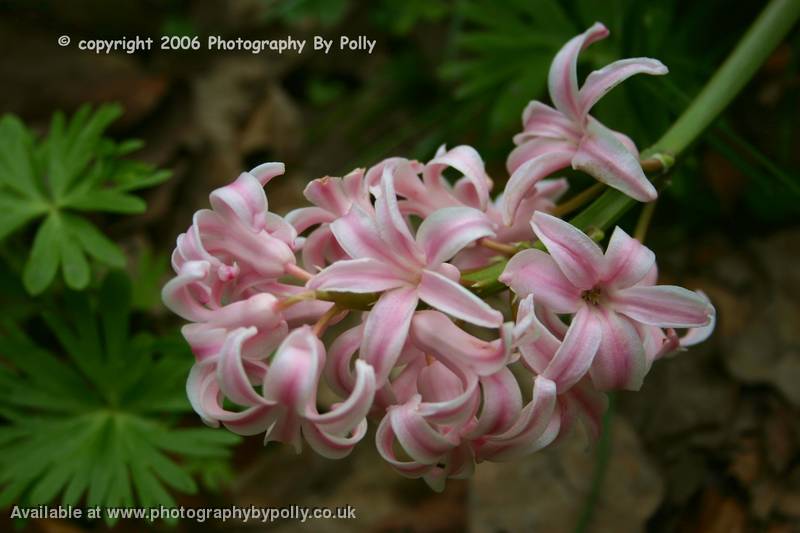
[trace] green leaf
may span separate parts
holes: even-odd
[[[114,190],[93,190],[76,197],[69,197],[64,200],[64,205],[79,211],[90,211],[105,212],[125,214],[138,214],[143,213],[146,209],[146,203],[140,198]]]
[[[32,250],[27,258],[21,257],[25,262],[23,277],[27,292],[37,295],[50,286],[60,266],[67,286],[76,289],[85,289],[92,278],[92,259],[116,267],[124,267],[126,260],[121,250],[93,225],[82,218],[77,212],[94,212],[118,214],[140,214],[146,210],[146,203],[129,191],[153,186],[169,178],[170,172],[155,169],[151,164],[121,158],[126,154],[141,147],[142,143],[137,140],[117,142],[104,136],[105,129],[123,112],[117,104],[99,106],[94,112],[89,106],[83,106],[68,120],[63,113],[54,113],[48,134],[39,142],[18,118],[8,114],[0,119],[0,242],[40,217],[45,219],[36,229],[33,243],[20,243],[23,250]]]
[[[72,235],[83,247],[88,254],[101,262],[113,267],[118,268],[124,267],[126,262],[126,258],[120,248],[99,231],[94,225],[82,218],[67,214],[63,218],[64,224],[70,231]]]
[[[16,326],[0,320],[0,386],[6,393],[0,396],[0,504],[48,504],[58,496],[66,506],[85,500],[88,505],[113,506],[172,506],[175,502],[172,492],[194,493],[197,489],[196,477],[213,480],[226,470],[223,463],[230,457],[230,448],[241,440],[230,432],[205,429],[176,429],[182,415],[192,411],[184,391],[186,375],[193,359],[185,343],[174,340],[178,335],[157,339],[143,332],[130,336],[131,280],[122,272],[112,272],[103,280],[98,293],[65,291],[53,308],[70,310],[64,317],[51,311],[43,314],[44,321],[66,353],[57,355],[39,347]]]
[[[15,197],[11,195],[0,196],[0,241],[8,235],[14,232],[32,220],[42,215],[47,212],[47,205],[37,202],[29,202],[22,198]]]
[[[32,159],[33,143],[32,137],[23,124],[18,118],[12,115],[5,115],[0,121],[0,184],[7,186],[28,199],[42,198],[42,192],[39,187],[39,183]]]
[[[72,239],[71,236],[64,235],[59,242],[62,268],[65,280],[68,287],[79,291],[88,285],[90,277],[90,270],[88,262],[78,242]]]
[[[57,215],[51,214],[40,227],[36,234],[31,253],[25,265],[23,275],[23,282],[29,293],[35,295],[41,293],[53,281],[61,259],[59,241],[63,236],[61,223]]]
[[[61,198],[73,183],[85,170],[94,153],[105,129],[117,118],[122,114],[122,108],[115,104],[108,104],[100,107],[95,113],[91,113],[90,106],[82,106],[66,126],[62,115],[57,114],[52,123],[50,135],[46,143],[48,158],[48,175],[52,193],[55,198]]]

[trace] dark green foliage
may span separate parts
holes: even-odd
[[[202,428],[183,429],[175,426],[190,409],[183,386],[193,358],[181,338],[156,338],[147,333],[130,333],[131,286],[125,274],[111,272],[93,300],[89,293],[68,293],[57,309],[70,309],[69,314],[44,313],[44,321],[66,357],[54,354],[29,338],[19,328],[6,323],[0,337],[0,384],[5,392],[0,399],[0,415],[7,422],[0,431],[0,508],[16,501],[29,505],[48,504],[58,497],[66,505],[73,505],[85,498],[87,505],[116,506],[142,506],[175,505],[168,488],[191,494],[198,489],[190,472],[196,472],[211,482],[220,477],[220,459],[228,458],[230,447],[240,439],[229,432]],[[209,465],[209,472],[203,472],[202,461]]]
[[[39,140],[13,114],[0,118],[0,241],[20,230],[33,221],[37,221],[37,228],[24,269],[22,278],[28,293],[39,294],[52,283],[60,266],[67,286],[74,289],[83,289],[90,283],[91,269],[87,256],[112,267],[123,267],[126,259],[119,248],[83,215],[92,212],[136,214],[146,211],[145,201],[129,192],[160,183],[169,177],[169,172],[156,170],[148,164],[122,158],[140,147],[142,143],[133,140],[117,143],[104,136],[104,130],[123,112],[118,105],[104,105],[93,112],[89,106],[84,106],[68,120],[60,113],[55,113],[47,136]]]

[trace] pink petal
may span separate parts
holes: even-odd
[[[533,295],[529,295],[526,299],[521,302],[518,311],[518,325],[525,325],[526,328],[535,332],[535,334],[527,334],[521,337],[517,345],[525,363],[536,374],[542,373],[551,362],[561,345],[561,341],[541,322],[533,306],[534,299]]]
[[[396,437],[395,433],[392,427],[392,417],[388,412],[381,421],[376,432],[376,447],[381,457],[403,476],[415,478],[420,477],[431,469],[432,466],[415,461],[402,461],[398,459],[394,450],[394,444]]]
[[[711,313],[709,323],[705,326],[697,327],[688,329],[686,333],[680,338],[679,343],[681,347],[686,347],[695,345],[705,341],[711,336],[715,327],[716,319],[716,311],[713,307],[710,300],[703,291],[699,290],[695,292],[706,301],[709,306],[711,306]]]
[[[230,430],[240,435],[253,435],[264,432],[274,421],[277,414],[276,408],[270,405],[266,405],[251,407],[240,412],[226,411],[220,404],[221,397],[215,371],[214,362],[195,364],[191,370],[187,382],[187,395],[194,409],[209,426],[218,427],[220,420]]]
[[[489,189],[491,184],[491,180],[486,173],[483,160],[475,149],[466,145],[461,145],[453,148],[438,156],[427,164],[430,165],[440,165],[449,166],[457,170],[467,178],[474,188],[478,202],[476,206],[481,209],[485,208],[489,200]]]
[[[359,356],[375,369],[377,386],[382,387],[385,383],[400,354],[407,337],[412,317],[418,302],[417,291],[412,288],[397,288],[382,294],[368,315],[364,327],[364,332]]]
[[[389,408],[388,414],[393,429],[398,441],[407,454],[415,461],[425,464],[435,464],[444,454],[457,445],[456,436],[452,434],[444,435],[435,430],[417,411],[422,399],[418,395],[405,404]]]
[[[295,249],[295,243],[298,237],[296,229],[282,217],[274,213],[268,212],[265,215],[265,221],[264,230],[273,237],[287,244],[290,248]]]
[[[592,363],[590,375],[595,388],[601,391],[621,389],[628,390],[636,390],[640,389],[649,366],[646,357],[643,343],[636,330],[629,320],[609,309],[600,307],[596,315],[601,324],[602,332],[602,340]]]
[[[181,326],[181,334],[189,345],[195,357],[197,362],[205,361],[218,355],[227,335],[227,330],[224,328],[214,328],[202,323],[192,323]]]
[[[277,176],[284,174],[285,170],[284,164],[280,162],[267,162],[259,165],[250,170],[249,174],[256,178],[262,186],[266,185],[270,180]]]
[[[427,259],[427,265],[434,266],[450,259],[465,247],[483,237],[494,236],[491,222],[483,212],[467,207],[447,207],[436,211],[423,220],[417,231],[417,242],[424,251]]]
[[[349,209],[352,202],[346,195],[342,185],[342,178],[326,176],[325,177],[313,180],[304,189],[303,194],[309,202],[336,216],[343,216]]]
[[[394,187],[392,169],[386,167],[381,182],[381,193],[376,202],[376,215],[379,233],[386,247],[391,250],[397,261],[411,268],[416,265],[424,264],[424,256],[417,246],[410,232],[408,225],[400,212]]]
[[[313,333],[309,326],[301,326],[290,333],[278,348],[273,358],[263,386],[263,394],[266,400],[283,405],[288,409],[289,414],[304,415],[310,402],[314,402],[319,379],[324,363],[325,356],[324,347],[320,341]]]
[[[581,135],[571,120],[559,111],[543,103],[536,101],[531,101],[526,107],[523,113],[523,132],[514,136],[513,141],[517,146],[529,140],[538,137],[566,140],[577,143]]]
[[[432,307],[460,319],[479,326],[490,327],[497,327],[503,322],[502,314],[490,306],[484,301],[459,284],[436,272],[426,269],[422,271],[418,289],[420,298]]]
[[[585,133],[572,161],[572,168],[583,171],[600,181],[614,188],[639,201],[647,202],[657,199],[657,192],[655,188],[645,175],[636,156],[616,137],[612,131],[590,116]]]
[[[365,170],[362,168],[358,168],[353,170],[342,178],[342,188],[346,195],[353,201],[364,202],[368,202],[368,195],[365,180]]]
[[[264,228],[264,217],[268,210],[267,199],[261,183],[255,177],[248,173],[243,173],[232,183],[211,192],[209,199],[213,209],[227,220],[238,219],[247,227],[256,232]]]
[[[550,96],[556,108],[577,123],[581,123],[583,116],[579,100],[577,77],[577,59],[580,52],[590,44],[606,37],[609,33],[605,26],[600,23],[596,23],[583,33],[573,38],[564,45],[554,58],[549,71],[548,84]]]
[[[262,381],[268,368],[262,363],[249,362],[249,366],[260,365],[260,380],[257,375],[250,377],[246,371],[242,358],[242,344],[247,340],[255,336],[258,331],[255,327],[236,329],[229,334],[221,350],[217,367],[217,378],[221,391],[233,402],[243,406],[252,406],[263,405],[267,403],[264,398],[255,391],[251,384],[251,380]]]
[[[273,441],[288,444],[294,448],[295,453],[299,454],[302,450],[302,444],[301,431],[303,423],[302,417],[296,412],[283,405],[279,405],[275,407],[273,415],[274,422],[267,430],[264,437],[264,446]]]
[[[563,273],[570,282],[578,288],[585,290],[592,289],[600,279],[605,261],[600,247],[584,233],[567,222],[546,213],[535,212],[531,223],[533,230],[546,247],[548,251]]]
[[[262,330],[278,328],[283,319],[277,306],[279,302],[272,294],[258,293],[244,300],[236,301],[214,311],[207,319],[208,323],[217,326],[232,329],[245,326],[255,326]]]
[[[510,346],[506,339],[500,339],[493,341],[485,341],[477,338],[464,331],[453,323],[446,315],[436,311],[421,311],[416,313],[412,323],[411,333],[413,344],[424,352],[431,354],[451,368],[468,368],[480,375],[489,375],[498,371],[507,364],[510,356]]]
[[[504,225],[511,225],[514,220],[516,213],[524,199],[534,192],[537,182],[549,175],[568,166],[574,153],[573,149],[562,149],[560,146],[557,150],[545,152],[529,160],[518,167],[510,177],[504,192],[502,209],[503,221]]]
[[[542,375],[556,383],[560,392],[566,391],[586,374],[590,367],[601,342],[603,332],[601,323],[594,310],[585,306],[580,308],[573,318],[565,337],[560,347]]]
[[[568,181],[564,178],[559,178],[555,179],[549,179],[538,182],[536,186],[536,193],[537,195],[548,199],[554,202],[558,201],[562,195],[566,192],[569,186]]]
[[[613,292],[609,295],[611,304],[614,310],[624,314],[636,321],[660,327],[686,328],[707,326],[710,322],[715,310],[706,299],[696,293],[680,287],[674,286],[658,285],[660,286],[636,286]]]
[[[306,414],[306,419],[325,432],[341,436],[352,431],[360,425],[364,420],[371,407],[375,392],[375,374],[371,366],[362,360],[358,360],[355,365],[356,377],[353,389],[349,397],[343,402],[334,407],[331,411],[320,415],[316,410],[316,406],[309,405]]]
[[[522,407],[522,396],[516,379],[511,371],[505,366],[494,374],[479,378],[483,394],[483,402],[477,425],[469,432],[468,437],[472,439],[488,434],[499,434],[508,430],[518,418]]]
[[[302,422],[302,432],[303,436],[315,452],[324,457],[330,459],[340,459],[346,457],[353,449],[357,443],[361,441],[367,432],[368,426],[366,419],[363,419],[356,427],[354,432],[349,436],[343,436],[329,433],[321,427],[309,422]]]
[[[559,313],[574,313],[581,302],[581,291],[566,278],[552,257],[541,250],[529,249],[517,254],[510,259],[498,280],[507,285],[520,297],[524,297],[533,293],[535,300]]]
[[[345,260],[339,261],[329,266],[314,276],[307,284],[308,288],[318,290],[339,291],[359,293],[380,292],[385,290],[403,286],[408,284],[401,273],[391,266],[371,258],[363,258],[361,259]]]
[[[617,288],[630,287],[643,279],[655,264],[655,255],[652,251],[637,240],[632,238],[620,227],[616,227],[611,237],[605,254],[606,262],[606,270],[601,277],[604,285]]]
[[[663,75],[668,73],[667,67],[658,60],[649,58],[631,58],[616,61],[604,67],[589,74],[579,92],[579,106],[581,114],[586,114],[601,98],[620,83],[630,77],[637,74]]]
[[[400,189],[404,179],[399,176],[405,172],[399,170],[399,167],[408,167],[409,175],[418,174],[422,172],[423,165],[417,161],[407,159],[400,157],[390,157],[369,168],[366,173],[364,178],[365,184],[370,190],[379,187],[385,169],[390,168],[398,168],[395,185]]]
[[[362,336],[363,326],[359,324],[339,335],[330,347],[324,373],[326,381],[336,394],[340,396],[346,396],[351,393],[355,385],[355,378],[350,367],[352,358],[362,342]]]
[[[498,435],[490,435],[478,450],[478,457],[495,461],[506,461],[524,456],[539,448],[538,440],[549,426],[556,404],[556,384],[542,376],[538,376],[534,383],[533,396],[530,403],[523,408],[520,416],[513,426],[506,431]]]
[[[162,299],[165,305],[174,313],[186,320],[194,322],[203,322],[209,320],[213,317],[213,311],[207,308],[200,303],[190,289],[191,285],[201,282],[209,276],[210,264],[206,261],[190,261],[183,264],[177,276],[168,281],[162,289]]]
[[[431,423],[452,425],[462,423],[473,417],[478,407],[481,398],[478,393],[478,377],[474,372],[462,370],[456,373],[440,362],[435,362],[422,368],[418,380],[418,386],[424,400],[418,407],[418,413]]]
[[[302,233],[310,227],[324,223],[333,221],[336,217],[329,212],[315,206],[294,209],[286,215],[285,220],[293,226],[297,233]]]
[[[578,140],[572,141],[567,141],[543,137],[538,137],[527,140],[518,139],[524,141],[511,151],[507,159],[506,164],[507,171],[511,174],[515,173],[523,164],[542,155],[547,153],[564,152],[574,154],[577,148]],[[567,168],[568,163],[561,168]]]
[[[339,218],[330,225],[331,230],[339,244],[349,256],[355,259],[364,258],[372,258],[390,264],[398,264],[394,259],[393,254],[381,237],[374,219],[358,205],[353,205],[347,215]]]
[[[240,267],[254,271],[267,278],[277,278],[284,274],[286,264],[295,262],[294,252],[287,243],[263,230],[255,230],[240,223],[236,220],[227,220],[215,212],[208,210],[200,210],[195,213],[192,224],[197,227],[199,237],[208,253],[228,264],[237,263]],[[266,225],[267,217],[263,216],[263,225]]]
[[[309,234],[302,248],[302,257],[305,268],[311,272],[315,272],[326,267],[328,263],[328,257],[332,246],[336,245],[335,239],[328,225],[317,228]]]

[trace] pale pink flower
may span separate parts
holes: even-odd
[[[364,180],[364,169],[357,169],[341,178],[328,176],[311,181],[306,187],[303,194],[313,206],[296,209],[286,214],[286,221],[293,225],[299,235],[311,227],[317,226],[306,238],[302,246],[303,263],[306,268],[315,271],[322,268],[335,261],[347,258],[346,254],[338,245],[330,230],[330,223],[347,214],[354,203],[369,212],[372,208]]]
[[[209,263],[210,267],[207,285],[212,291],[219,282],[225,282],[241,276],[263,279],[276,279],[286,273],[287,266],[295,263],[294,251],[295,229],[281,217],[270,212],[263,186],[274,177],[284,172],[284,165],[280,163],[265,163],[248,172],[243,173],[232,183],[210,193],[211,210],[203,209],[195,213],[192,225],[186,233],[179,235],[176,249],[172,256],[173,267],[177,273],[185,262],[201,260]]]
[[[535,375],[551,374],[555,369],[553,363],[556,355],[561,347],[566,329],[560,320],[545,311],[547,320],[542,321],[537,313],[543,310],[534,308],[534,297],[531,293],[521,301],[518,308],[515,329],[516,345],[521,355],[524,365]],[[584,377],[566,390],[558,390],[556,411],[559,417],[559,439],[569,433],[576,421],[581,421],[589,438],[595,440],[599,437],[602,427],[602,417],[608,406],[608,399],[605,393],[596,390],[588,377]]]
[[[504,201],[502,192],[493,202],[489,196],[494,183],[486,172],[484,162],[476,150],[469,146],[461,145],[448,150],[443,145],[438,149],[434,158],[425,165],[400,158],[388,158],[367,171],[365,181],[379,195],[379,183],[384,170],[389,167],[394,167],[394,182],[400,213],[416,215],[423,219],[439,209],[450,207],[470,207],[484,213],[495,234],[493,240],[507,244],[529,240],[533,237],[529,223],[531,215],[536,210],[550,212],[558,199],[567,189],[567,181],[563,179],[544,180],[536,184],[522,203],[511,225],[504,224],[502,217]],[[484,247],[471,245],[466,247],[453,258],[452,263],[460,268],[473,269],[488,265],[497,252]],[[449,168],[461,174],[452,186],[442,173]]]
[[[233,432],[244,435],[265,433],[265,442],[276,441],[291,444],[299,453],[303,437],[318,454],[330,458],[343,458],[367,432],[366,416],[372,403],[375,390],[375,377],[372,368],[361,360],[355,363],[355,380],[351,394],[343,402],[333,405],[329,412],[319,413],[317,407],[317,392],[322,371],[325,364],[325,348],[309,326],[301,326],[288,335],[278,348],[270,363],[245,357],[242,350],[244,343],[257,332],[254,328],[239,328],[231,333],[217,356],[194,365],[187,383],[187,390],[192,406],[206,423],[215,427],[221,422]],[[239,411],[231,411],[223,407],[224,397],[245,409]],[[252,384],[262,385],[263,393],[258,392]]]
[[[508,367],[493,374],[476,379],[474,374],[461,372],[435,360],[426,363],[423,358],[403,370],[407,396],[388,408],[376,432],[376,445],[380,454],[396,471],[407,477],[422,477],[434,490],[441,491],[447,478],[462,478],[471,476],[476,461],[490,460],[501,461],[529,454],[549,444],[558,433],[559,420],[552,418],[555,406],[555,384],[536,384],[531,402],[523,408],[520,388]],[[410,459],[401,460],[394,451],[397,444]]]
[[[483,214],[473,208],[457,207],[439,209],[423,221],[414,238],[398,207],[392,176],[401,166],[385,167],[374,218],[357,205],[353,205],[349,213],[331,224],[331,229],[339,244],[353,259],[336,262],[312,278],[306,285],[312,289],[361,293],[374,292],[382,293],[366,319],[360,357],[375,367],[379,386],[383,385],[396,361],[406,340],[412,316],[419,300],[458,318],[480,326],[498,327],[503,315],[459,284],[460,274],[457,268],[445,262],[466,246],[479,239],[493,234]]]
[[[486,172],[483,160],[475,149],[466,145],[461,145],[448,150],[443,145],[438,149],[434,158],[425,165],[400,158],[390,158],[373,167],[367,172],[366,181],[369,186],[376,190],[386,168],[394,167],[394,184],[396,193],[403,198],[398,203],[400,210],[405,214],[414,214],[424,218],[441,208],[467,206],[484,212],[490,203],[490,192],[494,183]],[[442,174],[447,168],[451,168],[463,175],[452,186]]]
[[[574,314],[560,347],[541,374],[556,382],[561,390],[567,390],[588,372],[598,390],[621,388],[638,390],[649,366],[642,340],[636,328],[637,323],[664,328],[702,327],[708,325],[714,312],[708,301],[695,293],[676,286],[655,286],[637,285],[653,267],[655,256],[651,251],[617,227],[612,236],[605,255],[597,244],[582,232],[568,223],[549,215],[537,212],[532,219],[533,230],[549,251],[550,255],[535,249],[523,251],[512,258],[499,279],[520,296],[533,295],[536,302],[560,314]]]
[[[635,58],[618,60],[590,74],[580,90],[577,81],[577,59],[581,50],[608,35],[606,27],[596,22],[590,29],[567,42],[558,53],[551,65],[548,81],[550,95],[555,108],[533,100],[523,112],[523,132],[514,137],[514,141],[518,146],[509,156],[507,164],[511,177],[506,187],[505,222],[510,224],[519,205],[539,179],[569,166],[582,171],[640,201],[653,201],[658,193],[642,171],[634,143],[624,135],[611,130],[589,115],[591,108],[611,89],[632,75],[643,73],[654,75],[666,74],[668,70],[660,61],[648,58]]]

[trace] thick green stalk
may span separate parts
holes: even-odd
[[[800,16],[800,0],[772,0],[754,22],[728,58],[717,71],[709,82],[675,123],[645,155],[649,153],[664,152],[677,155],[686,149],[717,117],[729,104],[753,76],[764,62],[795,24]]]

